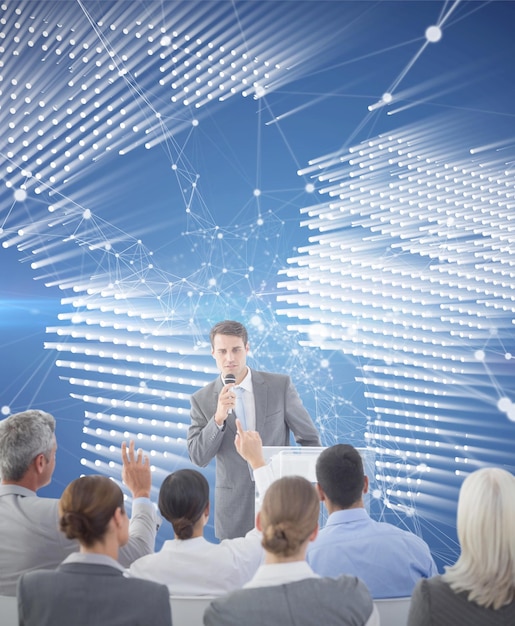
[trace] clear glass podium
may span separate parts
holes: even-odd
[[[277,446],[264,446],[263,451],[264,457],[267,463],[271,463],[274,475],[276,479],[290,475],[298,475],[302,476],[311,482],[316,483],[316,475],[315,468],[318,457],[325,447]],[[360,452],[363,462],[365,474],[371,478],[375,476],[375,452],[367,448],[355,448]],[[365,508],[370,512],[370,493],[366,493],[364,497]],[[256,510],[259,510],[259,495],[261,494],[256,493]],[[325,509],[321,506],[321,515],[325,515]],[[321,522],[326,521],[322,517]]]

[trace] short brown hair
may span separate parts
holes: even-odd
[[[220,322],[219,322],[212,327],[210,331],[210,339],[211,345],[214,349],[214,337],[218,334],[241,337],[245,346],[248,344],[248,332],[244,325],[239,322],[230,320],[225,320]]]

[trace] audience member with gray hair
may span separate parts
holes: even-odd
[[[51,482],[54,470],[57,445],[55,435],[55,418],[42,410],[28,410],[8,417],[0,422],[0,538],[0,595],[15,595],[17,579],[25,572],[37,569],[54,569],[70,554],[80,549],[77,541],[69,540],[58,529],[58,499],[37,497],[37,491]],[[119,561],[125,567],[129,566],[134,560],[153,551],[159,519],[154,506],[150,501],[151,477],[149,461],[140,450],[136,455],[132,441],[127,449],[125,441],[122,445],[122,478],[134,497],[129,541],[120,551]]]
[[[483,468],[472,473],[465,479],[460,490],[457,513],[457,531],[461,549],[460,557],[454,565],[446,568],[445,574],[418,583],[413,593],[408,620],[408,626],[504,626],[515,623],[515,477],[507,471],[499,468]]]

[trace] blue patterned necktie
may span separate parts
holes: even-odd
[[[241,387],[235,387],[234,390],[236,397],[235,413],[237,418],[239,419],[244,430],[246,430],[247,426],[245,416],[245,411],[243,399],[243,395],[245,390]]]

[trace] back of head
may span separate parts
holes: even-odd
[[[65,489],[59,501],[59,520],[60,528],[69,539],[76,539],[82,544],[89,547],[102,540],[106,533],[110,522],[117,508],[124,510],[123,493],[117,484],[107,476],[94,475],[81,477],[71,482]]]
[[[52,453],[54,442],[55,420],[51,414],[38,410],[29,410],[12,415],[0,422],[0,475],[3,481],[18,481],[22,479],[31,463],[39,454],[43,454],[48,461]]]
[[[317,481],[327,497],[334,505],[342,509],[350,508],[362,498],[364,486],[364,472],[362,459],[358,450],[349,444],[338,444],[325,449],[319,456],[316,465],[316,475]]]
[[[160,489],[158,505],[162,516],[172,524],[176,538],[185,540],[192,537],[195,524],[199,521],[209,503],[209,486],[205,477],[198,470],[184,469],[175,472],[166,477],[162,484]]]
[[[299,476],[286,476],[276,481],[269,487],[264,496],[260,513],[260,518],[262,533],[262,544],[265,550],[280,557],[288,557],[296,554],[317,526],[320,510],[320,501],[316,490],[312,484],[304,478]]]
[[[460,490],[457,514],[457,529],[462,553],[454,566],[447,568],[444,578],[456,592],[469,591],[468,598],[482,606],[497,609],[515,598],[515,477],[505,470],[498,468],[484,468],[474,472],[465,479]]]
[[[248,342],[248,332],[244,325],[239,322],[230,320],[225,320],[220,322],[219,322],[212,327],[210,331],[210,338],[211,346],[214,347],[214,338],[217,334],[241,337],[244,345],[246,346]]]

